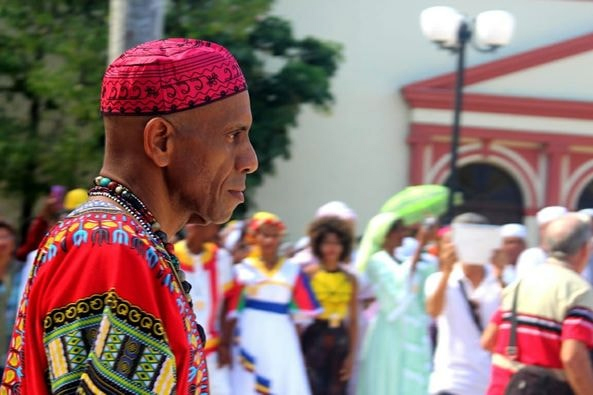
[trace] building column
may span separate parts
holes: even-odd
[[[561,179],[561,162],[563,157],[567,152],[567,145],[555,143],[546,145],[545,149],[548,164],[547,168],[545,204],[546,206],[559,205],[563,205],[567,203],[560,201],[560,193],[562,180]]]
[[[412,133],[407,140],[410,150],[408,179],[409,185],[415,185],[424,183],[424,176],[427,170],[424,167],[424,155],[426,146],[430,144],[430,139],[414,133]]]

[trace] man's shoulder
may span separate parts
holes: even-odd
[[[506,287],[504,291],[504,301],[505,307],[509,307],[515,291],[519,286],[519,295],[525,295],[526,299],[519,296],[519,301],[526,303],[535,309],[549,305],[554,305],[561,311],[565,308],[581,305],[588,308],[593,309],[593,289],[589,283],[578,273],[568,268],[553,263],[547,262],[531,275],[525,276]]]
[[[135,255],[140,259],[156,263],[158,259],[157,247],[139,223],[130,216],[120,212],[109,212],[89,210],[68,217],[55,225],[41,243],[36,260],[44,264],[54,260],[70,259],[74,256],[85,255],[85,262],[93,258],[102,259],[106,256],[126,256],[126,259],[132,259]]]
[[[545,259],[546,254],[544,250],[540,247],[530,247],[521,252],[518,259],[520,260],[523,259],[538,259],[544,257]]]

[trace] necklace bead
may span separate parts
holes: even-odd
[[[163,252],[166,260],[169,264],[179,280],[185,294],[189,297],[191,286],[185,279],[185,275],[180,268],[180,264],[174,253],[174,248],[173,244],[167,242],[167,234],[161,229],[161,225],[157,222],[154,216],[139,198],[123,185],[106,177],[99,176],[94,179],[95,187],[91,188],[89,192],[89,196],[102,196],[110,199],[117,203],[130,215],[139,223],[146,232],[157,244]]]

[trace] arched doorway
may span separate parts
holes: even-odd
[[[493,165],[485,163],[471,163],[458,169],[459,179],[459,189],[463,195],[463,204],[454,208],[454,214],[472,211],[486,216],[492,224],[523,223],[523,198],[519,186],[512,176],[505,170]],[[449,185],[450,179],[445,184]]]
[[[583,190],[579,198],[577,205],[577,210],[583,209],[586,208],[593,208],[593,181],[592,179]]]

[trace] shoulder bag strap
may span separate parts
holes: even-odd
[[[484,332],[483,331],[483,326],[479,317],[477,307],[473,304],[476,303],[470,300],[468,296],[462,279],[458,279],[459,285],[462,295],[466,302],[469,309],[470,314],[474,322],[480,333]]]
[[[505,350],[507,357],[512,360],[516,360],[518,355],[517,338],[517,328],[518,324],[517,313],[517,305],[518,293],[520,285],[520,280],[516,286],[513,295],[511,314],[510,321],[511,319],[511,325],[510,332],[509,343]]]

